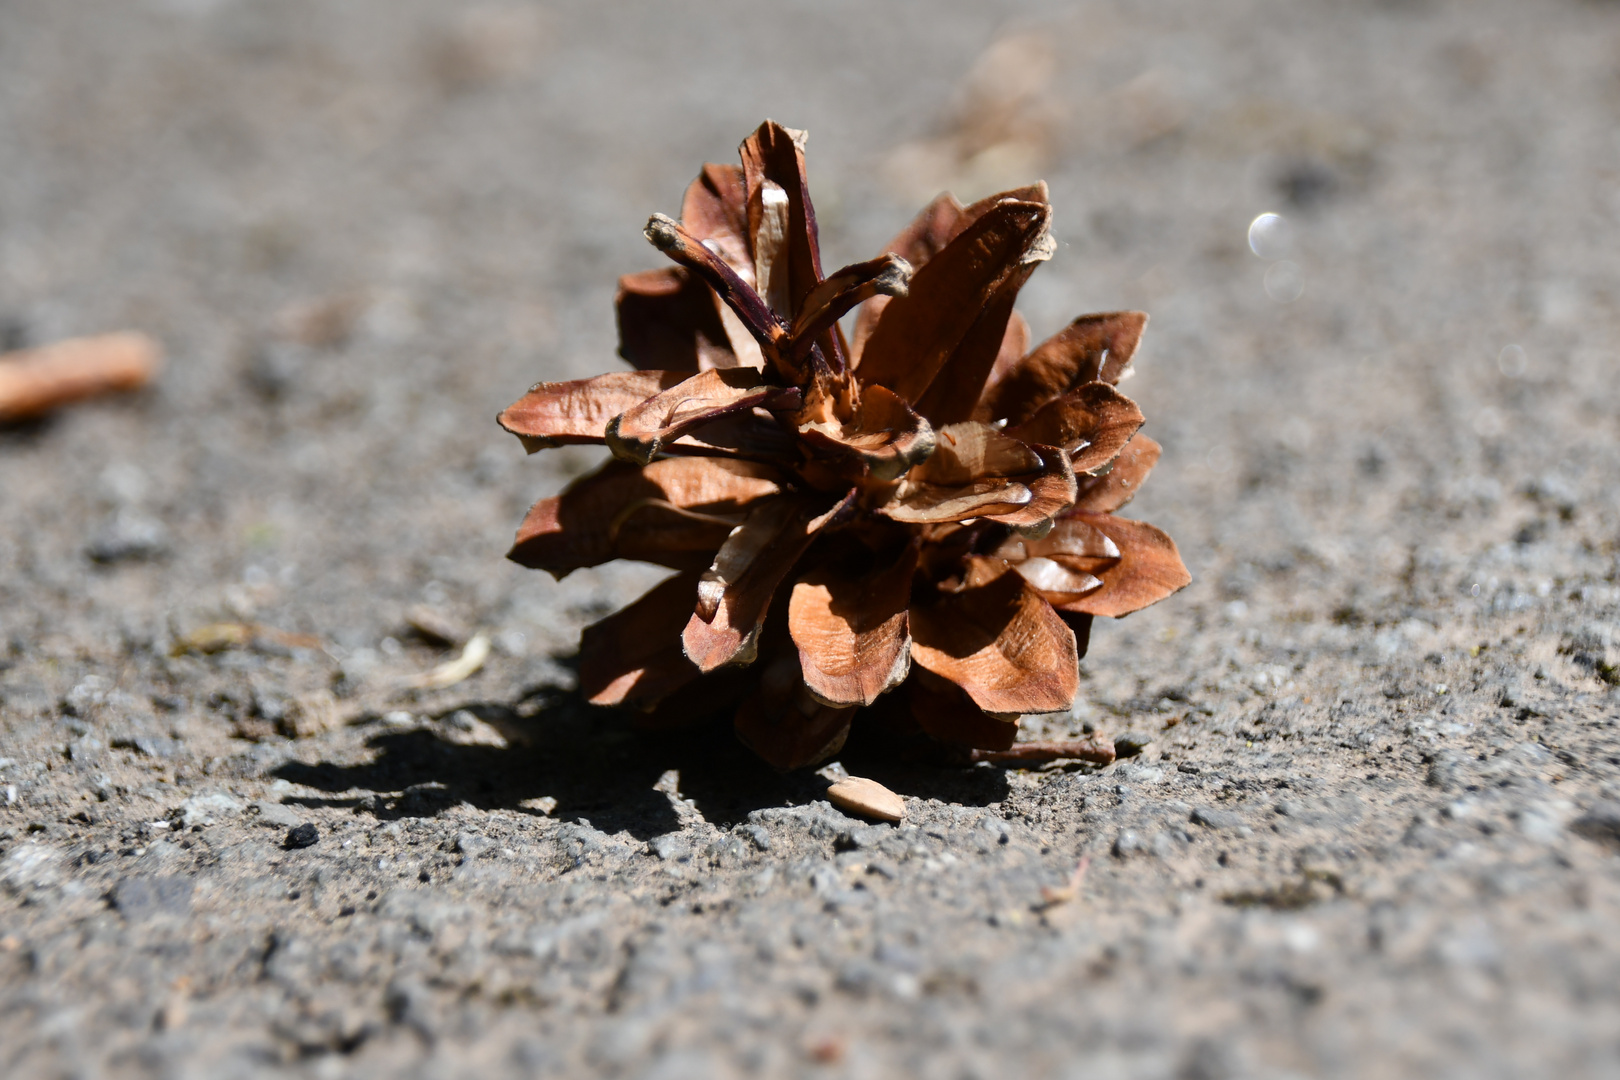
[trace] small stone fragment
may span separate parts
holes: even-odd
[[[183,916],[190,913],[193,882],[188,878],[176,876],[125,877],[115,885],[111,897],[113,905],[129,922],[138,922],[157,915]]]
[[[688,854],[688,848],[682,838],[675,834],[665,834],[652,839],[648,844],[648,851],[662,861],[666,861],[678,859]]]
[[[904,818],[906,810],[904,799],[884,786],[870,779],[851,776],[830,786],[826,792],[828,800],[842,810],[885,821],[898,822]]]
[[[122,742],[148,757],[164,759],[174,758],[182,752],[181,742],[169,736],[142,734]]]
[[[195,826],[213,824],[219,821],[238,816],[242,810],[242,804],[234,798],[220,791],[192,796],[187,799],[170,814],[170,821],[180,828],[188,829]]]
[[[134,508],[126,507],[117,511],[92,534],[86,552],[91,559],[99,563],[107,563],[146,558],[162,553],[167,543],[166,531],[158,520]]]
[[[1138,756],[1148,751],[1155,743],[1153,736],[1143,733],[1130,732],[1114,737],[1113,742],[1116,757],[1121,759]]]
[[[288,850],[293,850],[311,847],[319,841],[320,835],[316,826],[310,823],[305,823],[292,827],[287,833],[284,845]]]
[[[322,688],[298,696],[289,701],[281,715],[275,719],[282,734],[292,738],[311,738],[341,726],[341,716],[336,696],[329,690]]]
[[[1620,852],[1620,802],[1601,802],[1570,824],[1570,831],[1596,843]]]
[[[298,815],[289,807],[280,803],[261,801],[253,804],[253,809],[257,811],[256,824],[290,829],[298,827],[302,822]]]
[[[1209,808],[1198,808],[1191,812],[1190,820],[1195,823],[1217,831],[1242,831],[1246,829],[1246,821],[1239,815],[1231,811]]]

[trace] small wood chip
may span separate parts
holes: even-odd
[[[842,810],[885,821],[898,822],[904,818],[906,810],[903,798],[882,785],[870,779],[850,776],[830,786],[826,793],[829,800]]]
[[[13,422],[40,416],[64,405],[106,393],[136,390],[149,382],[161,365],[162,349],[151,338],[139,333],[117,333],[94,337],[63,340],[47,346],[0,355],[0,422]]]

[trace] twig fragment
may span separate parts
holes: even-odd
[[[1043,764],[1062,759],[1075,759],[1104,765],[1112,763],[1116,756],[1112,740],[1101,734],[1080,739],[1040,740],[1018,743],[1005,750],[973,750],[972,762],[986,762],[998,764]]]
[[[0,422],[13,422],[38,417],[66,404],[107,393],[136,390],[147,384],[161,367],[162,349],[152,338],[140,333],[126,332],[64,340],[39,348],[20,350],[0,355]]]
[[[324,642],[316,635],[284,631],[257,623],[237,622],[219,622],[205,625],[175,641],[171,649],[171,655],[178,656],[188,652],[212,654],[234,648],[255,648],[276,647],[287,649],[296,648],[318,650],[323,648]]]

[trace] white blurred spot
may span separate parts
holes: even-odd
[[[526,656],[528,649],[528,637],[523,631],[510,628],[502,631],[496,636],[496,644],[505,655],[516,657]]]
[[[115,501],[124,504],[139,503],[149,491],[149,481],[147,475],[137,466],[129,461],[111,463],[102,473],[100,478],[102,486]]]
[[[1528,364],[1527,355],[1524,349],[1516,344],[1509,344],[1503,348],[1499,354],[1497,362],[1500,372],[1505,376],[1511,378],[1519,378],[1526,374]]]
[[[1299,265],[1288,261],[1279,261],[1271,265],[1266,271],[1263,282],[1266,293],[1274,300],[1283,303],[1289,303],[1299,299],[1303,292],[1303,275]]]
[[[1282,259],[1292,252],[1293,244],[1292,229],[1287,219],[1276,213],[1266,212],[1256,217],[1249,226],[1247,236],[1251,251],[1260,258],[1270,260]]]
[[[1475,434],[1483,438],[1489,438],[1501,435],[1505,427],[1501,414],[1496,409],[1489,407],[1481,408],[1473,420],[1473,429]]]

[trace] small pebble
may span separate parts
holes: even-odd
[[[253,820],[259,825],[287,828],[294,828],[302,824],[298,814],[292,809],[284,804],[266,801],[252,803],[252,807],[258,814]]]
[[[877,782],[864,778],[851,776],[831,785],[826,792],[828,800],[842,810],[885,821],[898,822],[904,818],[906,810],[903,798]]]
[[[1242,816],[1230,811],[1210,808],[1198,808],[1191,812],[1190,821],[1218,831],[1239,831],[1246,828],[1246,823]]]
[[[140,877],[124,877],[114,887],[111,894],[112,903],[129,922],[138,922],[157,915],[185,916],[190,910],[193,885],[189,879],[177,876]]]
[[[305,823],[296,826],[288,830],[284,846],[288,849],[299,849],[311,847],[317,843],[320,838],[319,832],[315,824]]]

